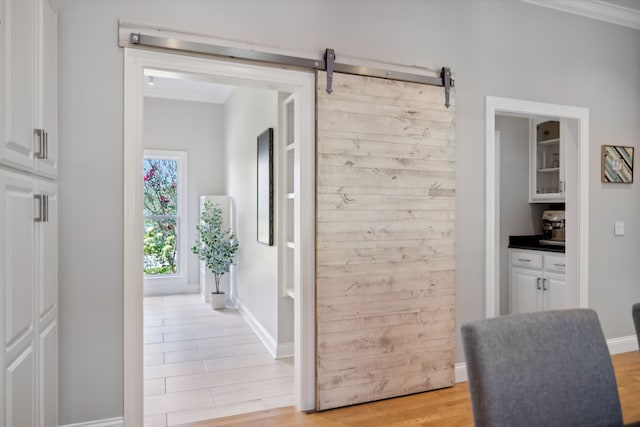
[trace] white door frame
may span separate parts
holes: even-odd
[[[499,316],[500,299],[499,230],[499,176],[497,172],[499,155],[496,142],[495,125],[495,115],[546,116],[576,120],[578,124],[577,159],[567,155],[567,162],[572,162],[567,170],[574,170],[579,182],[567,182],[567,198],[571,192],[578,201],[578,210],[573,221],[577,226],[572,233],[567,226],[567,243],[568,251],[577,251],[577,256],[567,257],[567,284],[571,280],[578,280],[577,296],[575,301],[569,301],[569,305],[588,308],[588,265],[589,247],[588,243],[589,181],[589,110],[585,108],[544,103],[497,97],[487,96],[485,102],[485,135],[486,147],[485,170],[485,206],[486,210],[485,239],[485,316],[489,318]]]
[[[124,380],[124,414],[125,426],[143,426],[143,336],[142,223],[142,187],[141,183],[143,151],[143,104],[144,70],[148,68],[201,75],[220,82],[295,93],[300,101],[300,125],[301,133],[300,156],[300,219],[297,223],[300,239],[303,244],[295,284],[294,321],[295,358],[294,363],[294,397],[296,405],[300,410],[311,410],[315,408],[315,73],[295,71],[240,63],[135,49],[124,48],[124,57]]]

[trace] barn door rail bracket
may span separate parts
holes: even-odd
[[[333,93],[333,76],[334,72],[424,84],[443,87],[445,91],[445,106],[449,108],[450,88],[455,86],[449,67],[443,67],[439,77],[437,77],[365,66],[337,63],[334,49],[326,49],[323,60],[298,57],[262,52],[255,50],[216,45],[173,38],[148,35],[132,31],[129,35],[129,46],[153,48],[178,52],[212,56],[244,61],[251,61],[280,67],[285,66],[293,68],[327,71],[327,93]]]

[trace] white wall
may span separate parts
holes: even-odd
[[[268,246],[257,242],[257,178],[256,169],[257,136],[269,127],[277,129],[278,111],[278,93],[274,91],[246,88],[236,88],[225,105],[224,121],[227,169],[227,194],[234,198],[237,237],[240,243],[238,253],[236,273],[238,302],[247,309],[274,339],[278,334],[277,302],[278,298],[277,262],[278,250],[276,245]]]
[[[199,284],[199,259],[189,250],[197,238],[196,226],[199,222],[199,196],[204,195],[224,195],[226,190],[226,170],[224,137],[223,106],[205,103],[181,101],[146,97],[144,104],[144,149],[181,150],[188,153],[187,240],[188,284]]]
[[[541,214],[542,210],[548,208],[548,204],[529,204],[528,198],[529,194],[529,119],[512,117],[496,116],[496,130],[500,132],[500,314],[508,314],[509,308],[509,270],[508,247],[510,235],[525,235],[540,234]]]
[[[484,98],[491,95],[590,108],[590,290],[590,304],[598,313],[607,338],[631,335],[634,331],[629,312],[631,302],[640,301],[640,196],[638,180],[630,185],[600,184],[600,144],[613,143],[638,147],[640,107],[640,31],[519,2],[496,0],[367,1],[313,0],[298,2],[287,0],[215,0],[185,0],[178,2],[167,0],[59,0],[60,213],[60,424],[65,424],[122,415],[123,293],[122,285],[123,53],[117,46],[117,19],[125,18],[188,31],[294,49],[319,58],[327,47],[334,48],[338,56],[355,56],[430,67],[450,66],[456,78],[457,200],[457,325],[484,317]],[[626,236],[613,237],[613,221],[625,220]],[[456,360],[464,360],[459,342]]]

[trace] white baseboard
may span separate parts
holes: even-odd
[[[285,358],[294,357],[294,342],[289,342],[285,343],[282,343],[278,345],[277,344],[276,355],[276,359],[280,359]]]
[[[608,339],[607,344],[611,355],[634,351],[638,351],[638,341],[636,335],[632,335],[630,336],[621,337]]]
[[[256,334],[263,343],[267,349],[272,355],[275,359],[277,356],[277,342],[275,339],[263,326],[253,315],[250,311],[240,300],[236,300],[236,305],[239,312],[246,321],[251,328]]]
[[[59,427],[124,427],[124,422],[123,417],[118,417],[114,418],[106,419],[80,423],[65,425]]]
[[[635,335],[627,336],[609,339],[607,341],[608,348],[611,355],[619,354],[639,350],[638,341]],[[466,363],[456,363],[454,369],[455,379],[455,383],[465,382],[468,381]]]
[[[468,380],[467,372],[466,363],[462,362],[464,363],[456,363],[454,369],[454,373],[455,383],[467,382]]]

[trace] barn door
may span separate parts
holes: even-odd
[[[334,73],[332,94],[326,92],[326,72],[317,72],[317,296],[317,409],[322,410],[450,386],[454,384],[455,230],[455,145],[453,96],[450,109],[445,107],[443,89],[439,87],[367,77]]]

